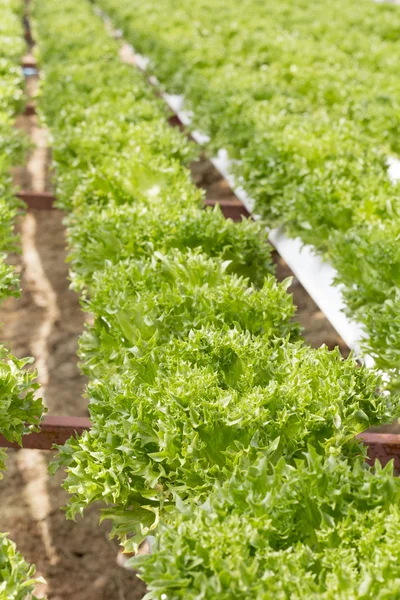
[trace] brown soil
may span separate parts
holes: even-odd
[[[47,584],[38,585],[37,594],[40,599],[46,596],[49,600],[135,600],[142,598],[145,592],[144,584],[133,573],[120,568],[116,562],[118,544],[108,538],[109,528],[107,524],[98,525],[99,512],[94,506],[87,509],[84,519],[78,518],[77,523],[66,520],[64,513],[59,508],[66,504],[67,496],[61,487],[62,473],[49,477],[47,473],[47,466],[51,457],[49,452],[31,450],[9,451],[8,470],[0,486],[0,501],[1,505],[0,530],[9,531],[11,536],[26,559],[36,564],[38,573],[46,578]]]

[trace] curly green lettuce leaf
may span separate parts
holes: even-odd
[[[44,581],[43,578],[39,578],[35,577],[35,569],[33,565],[28,565],[17,550],[15,544],[4,534],[0,532],[0,600],[37,600],[33,593],[36,584]]]
[[[397,597],[400,569],[396,558],[399,545],[397,533],[398,507],[400,488],[398,479],[394,478],[392,465],[372,470],[359,460],[352,464],[344,460],[321,457],[310,447],[304,458],[297,460],[295,465],[289,465],[282,459],[273,467],[268,459],[268,453],[260,454],[255,462],[244,461],[225,485],[217,485],[203,504],[177,502],[178,514],[173,523],[162,525],[152,556],[134,558],[132,562],[148,585],[148,599],[157,600],[237,598],[249,597],[259,600],[295,598],[301,600],[365,599],[374,597],[381,600]]]

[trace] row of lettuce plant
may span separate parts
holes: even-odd
[[[20,0],[0,0],[0,301],[19,294],[19,280],[14,268],[7,261],[7,255],[17,250],[17,241],[14,231],[15,220],[21,212],[21,204],[15,197],[9,169],[23,158],[26,142],[13,127],[16,114],[22,109],[24,100],[24,82],[21,67],[21,59],[25,51],[22,22],[23,4]],[[22,443],[22,436],[38,428],[43,410],[41,400],[37,398],[36,391],[39,386],[35,383],[36,373],[32,370],[25,368],[31,359],[19,360],[8,352],[4,347],[0,345],[0,433],[12,442]],[[31,596],[35,583],[33,566],[29,566],[17,551],[15,545],[4,533],[0,533],[0,600],[25,600]],[[0,480],[5,466],[6,453],[0,447]]]
[[[364,0],[283,2],[202,0],[198,2],[166,0],[99,0],[99,4],[140,52],[151,58],[151,70],[170,92],[184,94],[189,109],[194,113],[193,126],[211,136],[210,150],[226,148],[233,160],[238,180],[256,201],[256,210],[273,226],[282,224],[289,234],[315,246],[338,270],[338,283],[343,284],[349,316],[364,324],[366,333],[365,350],[375,358],[377,366],[392,373],[394,385],[398,385],[400,325],[400,262],[398,244],[400,225],[398,200],[400,184],[390,181],[387,159],[400,154],[398,127],[400,112],[396,57],[399,51],[400,12],[398,6]]]
[[[392,420],[399,412],[399,397],[383,393],[379,376],[324,348],[312,349],[301,340],[286,282],[278,283],[271,271],[270,251],[259,225],[247,220],[237,224],[223,218],[220,211],[201,208],[202,193],[193,186],[186,165],[195,152],[182,133],[168,126],[166,109],[139,73],[119,60],[117,42],[109,37],[90,4],[81,0],[36,0],[33,4],[33,29],[42,76],[39,110],[51,134],[59,206],[66,210],[72,284],[81,294],[83,309],[93,316],[80,341],[81,368],[90,377],[87,391],[92,428],[61,446],[53,469],[66,468],[65,487],[71,495],[66,515],[72,518],[96,502],[128,553],[133,552],[150,532],[158,537],[154,553],[137,562],[152,599],[199,598],[389,598],[398,583],[394,524],[397,518],[400,481],[393,477],[393,466],[368,468],[362,446],[354,437],[369,426]]]

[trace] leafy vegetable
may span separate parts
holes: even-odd
[[[0,600],[38,600],[32,594],[35,584],[40,580],[34,577],[34,566],[29,566],[17,551],[14,543],[8,539],[6,535],[0,533]]]
[[[158,347],[155,339],[134,341],[122,365],[122,373],[116,374],[106,359],[96,380],[88,387],[93,428],[78,440],[70,440],[60,451],[57,465],[67,467],[66,488],[74,495],[67,513],[72,516],[91,502],[100,500],[114,506],[103,513],[114,522],[116,533],[123,537],[129,532],[126,548],[132,548],[157,524],[160,511],[171,513],[175,492],[183,499],[190,497],[200,499],[219,481],[225,480],[244,456],[253,457],[256,451],[274,444],[273,463],[283,456],[293,462],[312,442],[320,454],[358,456],[362,450],[353,436],[369,426],[386,420],[398,412],[398,404],[392,407],[376,391],[377,377],[356,367],[352,360],[342,361],[339,352],[330,353],[324,347],[314,352],[302,344],[284,344],[278,339],[252,335],[248,332],[214,326],[190,333],[187,339],[168,343]],[[109,361],[115,360],[116,352],[112,352]],[[112,370],[113,376],[107,376],[107,368]]]
[[[0,348],[0,431],[8,440],[22,444],[22,436],[30,431],[37,431],[43,411],[41,399],[35,397],[35,392],[40,387],[38,383],[34,383],[37,376],[37,372],[24,369],[27,363],[32,363],[34,359],[27,359],[19,360],[6,352],[4,348]],[[5,466],[0,464],[0,469]]]
[[[74,273],[74,284],[78,287],[91,286],[93,274],[106,263],[117,264],[133,255],[139,258],[151,258],[155,251],[165,253],[175,248],[182,252],[188,249],[200,249],[211,257],[219,257],[225,264],[225,272],[238,274],[249,278],[258,287],[263,285],[265,274],[272,271],[269,246],[260,228],[246,220],[239,228],[233,221],[224,218],[218,206],[211,210],[205,210],[192,206],[184,206],[177,202],[171,206],[162,200],[152,199],[151,207],[142,204],[118,205],[111,199],[106,208],[88,207],[77,217],[73,216],[69,219],[69,241],[71,248],[70,260]],[[112,182],[113,178],[110,174],[108,181]]]
[[[256,201],[256,212],[262,214],[270,226],[283,225],[289,234],[311,244],[338,268],[338,284],[345,284],[345,295],[349,300],[349,314],[363,324],[366,332],[365,350],[376,357],[377,364],[393,376],[392,385],[399,386],[400,376],[398,356],[399,333],[388,316],[387,308],[398,287],[398,259],[393,249],[397,242],[399,183],[391,181],[388,171],[388,156],[398,157],[400,152],[398,132],[400,91],[395,58],[399,50],[400,11],[389,3],[321,0],[295,3],[251,0],[229,2],[204,0],[198,2],[165,0],[98,0],[99,4],[140,52],[151,58],[150,69],[170,92],[184,94],[187,108],[193,112],[193,127],[211,136],[210,149],[226,148],[235,162],[234,169],[237,180]]]
[[[14,268],[7,263],[7,254],[18,249],[13,229],[16,217],[21,211],[21,203],[14,197],[9,170],[22,156],[28,145],[25,139],[16,132],[13,127],[15,115],[23,107],[23,90],[24,82],[20,62],[25,49],[22,24],[23,2],[19,0],[0,0],[0,301],[9,296],[19,296],[19,280]],[[0,432],[7,440],[22,443],[22,435],[37,430],[44,409],[41,400],[35,396],[39,385],[35,382],[36,372],[25,368],[33,359],[25,359],[19,360],[8,352],[4,347],[0,345]],[[34,567],[27,564],[16,550],[14,543],[4,534],[0,533],[0,600],[36,600],[32,594],[35,584],[38,580],[33,579]],[[0,480],[5,467],[6,453],[0,447]]]
[[[398,592],[399,565],[396,559],[398,548],[397,524],[399,516],[399,479],[394,477],[391,465],[382,470],[379,466],[373,471],[359,461],[353,464],[331,457],[324,459],[311,449],[298,461],[291,467],[282,459],[272,467],[266,453],[260,454],[256,461],[242,463],[226,484],[217,487],[202,505],[177,503],[179,513],[173,524],[163,525],[153,555],[134,559],[133,565],[140,568],[149,588],[148,599],[237,599],[245,597],[257,599],[336,600],[376,598],[380,599],[397,598]]]
[[[92,429],[61,446],[51,469],[66,468],[65,488],[71,495],[66,514],[71,518],[96,501],[127,551],[133,551],[150,531],[160,539],[155,554],[138,565],[149,588],[149,598],[292,598],[361,598],[376,592],[388,598],[398,582],[397,568],[390,554],[398,513],[399,486],[390,467],[371,469],[364,464],[365,452],[355,436],[369,426],[391,420],[400,414],[398,395],[382,391],[380,376],[324,348],[313,350],[300,339],[287,282],[278,283],[271,273],[270,253],[260,227],[250,222],[223,222],[220,211],[200,210],[201,193],[192,185],[185,163],[193,157],[193,147],[166,123],[166,112],[141,75],[118,62],[118,43],[110,38],[90,4],[77,0],[34,2],[34,27],[42,69],[41,112],[52,134],[59,204],[66,210],[73,284],[82,294],[82,307],[93,316],[80,341],[81,368],[89,377],[88,392]],[[343,177],[357,130],[345,123],[332,132],[322,130],[318,151],[308,150],[317,170],[320,153],[328,164],[331,139],[347,140],[343,153]],[[342,226],[356,202],[350,188],[329,213]],[[264,147],[255,128],[237,118],[236,141],[254,133],[264,161]],[[327,216],[315,210],[305,199],[318,235],[327,228]],[[299,180],[298,162],[291,175],[293,186],[284,198],[288,207]],[[224,47],[203,54],[223,65]],[[368,206],[365,199],[353,219],[361,226]],[[386,209],[382,199],[375,213]],[[327,190],[321,190],[321,206]]]
[[[6,262],[8,254],[18,249],[13,231],[15,219],[21,211],[21,204],[13,194],[9,169],[20,157],[26,144],[13,134],[13,119],[20,108],[23,94],[23,76],[19,65],[25,48],[22,24],[23,4],[18,0],[0,0],[0,168],[0,301],[9,296],[19,296],[19,281],[14,268]],[[10,441],[21,443],[23,434],[36,429],[40,421],[43,410],[42,401],[34,396],[39,386],[35,383],[36,373],[24,368],[32,359],[19,360],[11,355],[4,347],[0,345],[0,433]],[[0,470],[4,468],[5,453],[0,449]]]

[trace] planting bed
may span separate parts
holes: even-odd
[[[3,331],[14,351],[36,356],[45,404],[53,414],[71,414],[72,421],[48,417],[40,434],[33,433],[25,446],[49,448],[51,439],[64,442],[69,427],[79,434],[58,451],[57,464],[67,469],[68,517],[84,511],[85,519],[70,527],[57,507],[64,502],[60,470],[51,479],[46,470],[51,453],[34,450],[9,451],[0,529],[10,526],[27,560],[34,560],[49,582],[37,584],[38,595],[51,599],[140,598],[144,589],[133,574],[119,569],[114,561],[117,545],[106,540],[109,527],[94,528],[100,511],[113,525],[112,532],[130,553],[148,534],[157,531],[153,556],[135,559],[153,599],[313,598],[320,600],[395,596],[398,566],[390,559],[396,555],[399,485],[390,468],[369,470],[354,436],[370,425],[381,425],[399,415],[400,399],[396,394],[381,395],[385,381],[338,353],[312,349],[300,339],[285,281],[281,284],[270,274],[273,268],[263,229],[250,221],[234,224],[216,210],[202,209],[202,197],[189,178],[206,191],[205,206],[217,204],[239,221],[240,205],[228,185],[205,158],[193,160],[197,150],[167,124],[168,114],[140,75],[118,62],[116,42],[108,39],[101,22],[85,1],[67,0],[61,7],[48,0],[33,3],[34,30],[43,77],[38,109],[31,103],[23,118],[38,143],[25,170],[13,171],[25,189],[20,195],[33,208],[20,223],[23,259],[14,259],[26,293],[22,305],[9,299],[3,306],[9,328]],[[36,109],[50,129],[53,143],[57,203],[66,213],[72,283],[89,318],[80,342],[81,367],[87,378],[91,427],[75,418],[88,412],[81,395],[85,380],[75,366],[76,341],[84,321],[74,292],[67,289],[63,227],[48,184],[46,130],[37,127]],[[293,286],[308,340],[318,348],[321,339],[348,351],[295,279]],[[396,468],[400,468],[398,437],[368,435],[370,456],[379,456],[384,464],[394,454]],[[274,252],[279,280],[289,270]],[[22,338],[14,316],[22,316],[29,334]],[[28,56],[24,65],[32,70],[36,63]],[[16,503],[22,488],[24,504]]]
[[[359,359],[369,366],[373,366],[375,360],[361,351],[361,341],[365,336],[362,327],[344,314],[346,307],[340,290],[334,287],[334,283],[338,278],[338,272],[316,255],[315,248],[303,244],[300,239],[290,239],[285,233],[282,227],[269,230],[269,238],[280,256],[280,262],[290,267],[289,275],[295,275],[295,280],[305,292],[313,305],[318,306],[320,316],[328,320],[336,331],[344,338],[344,342],[336,335],[336,341],[344,351],[345,345],[352,350]],[[236,185],[235,171],[236,165],[230,161],[226,150],[219,150],[217,156],[207,161],[212,172],[235,190],[234,201],[226,200],[227,204],[234,203],[238,214],[247,217],[254,212],[256,201],[248,195],[241,185]],[[152,76],[148,79],[175,114],[170,121],[184,131],[186,127],[190,128],[190,136],[202,146],[211,141],[209,136],[192,129],[193,113],[185,110],[185,96],[161,92],[162,88],[156,77]],[[123,61],[136,67],[146,73],[151,62],[149,58],[136,53],[130,44],[124,42],[119,51]],[[106,27],[111,36],[120,39],[122,34],[121,30],[115,30],[109,17],[96,5],[94,10],[103,18]],[[395,173],[394,180],[398,180],[398,164],[393,165]],[[324,342],[331,348],[329,336]],[[296,305],[302,306],[301,299]],[[257,220],[260,215],[254,215]]]
[[[17,117],[16,126],[27,133],[34,145],[26,165],[13,168],[14,182],[24,191],[19,196],[28,204],[29,212],[18,224],[23,256],[13,255],[12,260],[21,276],[22,298],[9,300],[1,306],[2,338],[17,356],[31,355],[35,357],[44,396],[50,415],[87,415],[86,402],[81,395],[86,381],[77,368],[76,359],[77,339],[82,330],[84,318],[75,293],[68,289],[68,267],[65,263],[66,253],[62,211],[51,209],[53,203],[49,167],[50,158],[46,130],[39,125],[35,111]],[[37,449],[17,452],[9,451],[8,469],[0,486],[0,530],[7,530],[26,559],[37,566],[38,573],[44,576],[48,583],[37,586],[37,594],[46,596],[49,600],[69,600],[72,594],[77,600],[133,599],[142,597],[144,588],[134,575],[118,567],[116,563],[117,545],[107,540],[108,528],[106,524],[98,527],[98,511],[92,510],[75,524],[68,523],[59,508],[66,503],[66,493],[60,488],[61,476],[50,478],[45,470],[52,456]],[[304,327],[309,340],[318,347],[324,341],[334,348],[338,340],[337,335],[298,283],[294,281],[295,303],[299,305],[297,316]],[[234,201],[235,197],[223,179],[207,159],[192,163],[191,171],[195,183],[206,190],[206,197],[219,201]],[[41,433],[29,436],[23,444],[29,448],[48,448],[67,439],[80,419],[65,423],[71,428],[67,434],[56,432],[52,422],[61,422],[57,417],[48,417],[49,427],[42,427]],[[291,274],[276,254],[279,278],[283,279]],[[30,97],[36,93],[36,76],[27,77],[27,90]],[[33,69],[37,63],[28,55],[23,64]]]
[[[339,282],[343,284],[349,315],[364,326],[368,336],[363,350],[373,356],[379,367],[391,372],[396,384],[398,324],[396,303],[398,294],[396,243],[398,223],[397,209],[398,183],[393,182],[391,162],[398,159],[397,122],[398,84],[394,59],[398,52],[399,7],[369,2],[301,3],[289,14],[285,6],[247,1],[247,11],[238,3],[215,3],[203,0],[194,7],[184,1],[178,6],[169,0],[128,3],[103,0],[99,3],[139,51],[152,60],[142,61],[172,94],[184,94],[187,108],[193,112],[193,126],[208,135],[211,148],[227,148],[232,158],[240,160],[233,166],[237,178],[257,204],[257,210],[272,224],[284,225],[289,233],[316,247],[337,270]],[[270,31],[266,38],[264,28]]]

